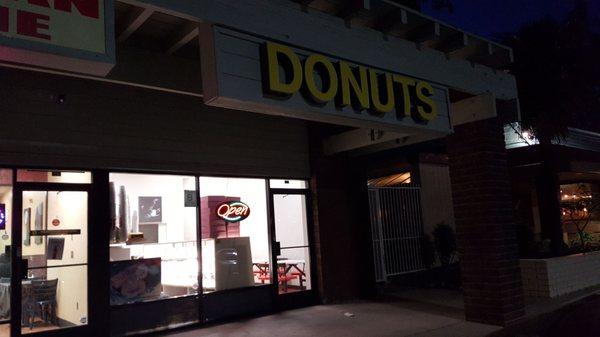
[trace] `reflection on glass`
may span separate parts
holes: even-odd
[[[261,285],[270,283],[270,258],[268,236],[267,203],[265,180],[259,179],[225,178],[200,177],[200,197],[202,236],[202,262],[203,292],[207,292]]]
[[[306,199],[304,195],[286,194],[277,194],[273,196],[276,237],[280,244],[281,250],[281,255],[277,257],[278,268],[279,293],[283,294],[311,289],[311,285],[309,243],[307,227],[307,222]]]
[[[191,176],[110,173],[111,207],[111,234],[110,243],[111,279],[110,305],[116,305],[191,295],[198,293],[198,268],[196,178]]]
[[[87,324],[88,311],[87,296],[88,228],[87,224],[88,212],[88,192],[66,191],[23,191],[22,225],[23,231],[22,251],[23,257],[27,262],[27,278],[21,281],[22,309],[22,333],[25,334],[78,326]],[[60,232],[65,230],[71,231],[66,235]],[[52,231],[59,231],[56,235]]]
[[[10,308],[11,264],[11,245],[10,247],[12,226],[11,220],[12,212],[12,202],[13,192],[12,187],[13,171],[8,169],[0,169],[0,337],[10,337],[10,324],[8,324],[11,315]]]

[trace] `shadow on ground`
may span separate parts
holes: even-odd
[[[491,334],[490,337],[592,337],[596,337],[600,336],[600,295],[595,294],[567,305],[553,312],[547,313],[505,329],[496,333]]]

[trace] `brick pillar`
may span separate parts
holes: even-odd
[[[464,295],[466,320],[499,325],[506,325],[524,315],[524,297],[521,283],[515,222],[502,126],[498,118],[495,118],[457,126],[454,134],[448,137],[447,144],[455,214],[457,241],[460,260],[462,284]]]

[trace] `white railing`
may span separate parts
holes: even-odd
[[[422,247],[423,229],[420,199],[420,187],[387,187],[385,188],[369,188],[369,198],[376,281],[381,282],[386,281],[389,276],[404,274],[419,271],[424,269],[422,258]]]

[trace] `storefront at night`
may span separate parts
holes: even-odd
[[[0,2],[0,197],[0,252],[0,337],[46,334],[60,336],[120,336],[210,323],[315,304],[359,298],[374,292],[376,282],[395,273],[382,256],[399,247],[385,246],[376,224],[385,216],[384,195],[373,188],[406,183],[414,192],[434,166],[449,178],[423,195],[405,194],[416,204],[410,224],[416,233],[445,205],[452,210],[461,251],[466,312],[468,320],[504,325],[524,313],[519,280],[509,284],[504,279],[518,275],[518,259],[504,242],[514,239],[506,228],[512,219],[492,213],[510,204],[510,189],[501,187],[506,178],[502,124],[519,118],[515,78],[501,70],[513,57],[510,49],[462,31],[395,4],[385,2],[287,1],[195,1],[131,0],[55,1],[45,7],[43,2]],[[431,142],[445,144],[447,154],[440,165],[428,153]]]

